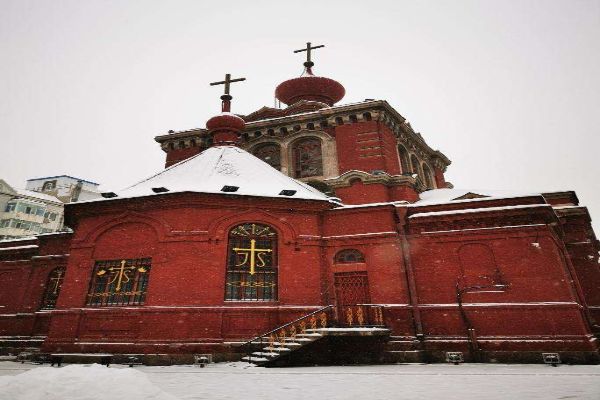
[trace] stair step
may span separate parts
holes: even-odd
[[[255,363],[260,363],[269,361],[269,359],[268,358],[258,357],[246,356],[241,359],[244,361]]]
[[[292,350],[286,347],[277,347],[269,348],[271,347],[266,347],[262,349],[268,351],[290,351]]]
[[[322,334],[318,333],[314,332],[316,333],[305,333],[297,334],[296,337],[297,337],[316,338],[324,336]]]
[[[259,352],[253,352],[252,355],[254,356],[258,356],[273,357],[281,355],[279,354],[281,353],[271,352],[263,352],[257,351]]]
[[[310,342],[314,341],[314,339],[301,337],[297,337],[295,338],[290,338],[286,339],[286,343],[293,342]]]

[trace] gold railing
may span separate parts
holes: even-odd
[[[380,305],[366,304],[359,304],[355,305],[340,306],[338,309],[338,325],[352,327],[362,326],[366,327],[381,326],[385,326],[384,306]]]

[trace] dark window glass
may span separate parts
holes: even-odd
[[[253,151],[254,155],[267,163],[277,170],[281,170],[281,150],[279,144],[270,143],[268,144],[261,145]]]
[[[246,223],[235,227],[229,233],[227,269],[225,300],[252,301],[272,301],[277,299],[277,272],[278,268],[277,239],[277,234],[270,226],[253,223]]]
[[[46,288],[42,302],[41,309],[54,309],[57,301],[64,278],[65,271],[65,267],[58,267],[51,271],[47,278]]]
[[[315,176],[323,176],[323,171],[322,158],[321,141],[316,138],[309,138],[298,141],[293,145],[292,150],[294,169],[294,177],[299,178]]]
[[[97,261],[94,267],[87,302],[87,306],[116,306],[139,305],[144,304],[151,265],[151,258],[144,258],[142,259],[110,260],[106,261]]]
[[[359,251],[354,249],[345,249],[347,250],[342,250],[336,254],[335,259],[335,263],[363,263],[365,262],[363,254]]]

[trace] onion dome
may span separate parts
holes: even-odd
[[[338,82],[330,78],[315,76],[312,71],[313,62],[306,62],[304,72],[300,77],[291,79],[283,82],[276,87],[275,94],[276,98],[288,106],[302,100],[317,101],[332,106],[343,98],[345,94],[345,88]]]
[[[224,84],[225,86],[225,93],[221,96],[222,104],[222,113],[209,119],[206,123],[206,127],[213,140],[213,145],[219,146],[224,145],[237,145],[239,141],[241,133],[245,127],[245,121],[240,117],[230,112],[232,96],[229,94],[230,88],[230,83],[235,82],[244,81],[246,78],[231,79],[231,74],[226,74],[225,80],[220,82],[212,82],[210,86]]]

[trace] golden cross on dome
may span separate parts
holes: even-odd
[[[222,83],[225,87],[224,88],[224,95],[228,96],[230,93],[230,84],[234,82],[246,81],[246,78],[239,78],[231,79],[231,74],[227,74],[225,75],[225,79],[224,81],[214,82],[210,83],[210,86],[221,85]]]
[[[272,249],[264,249],[256,248],[256,240],[251,238],[250,243],[250,248],[233,248],[232,250],[236,252],[239,256],[240,252],[244,257],[243,261],[237,266],[244,266],[248,262],[248,258],[250,258],[250,275],[253,275],[255,273],[256,259],[258,258],[259,263],[258,267],[263,267],[266,265],[265,261],[263,257],[265,253],[269,253],[273,251]]]
[[[325,47],[325,45],[311,46],[311,42],[307,42],[306,47],[307,48],[296,50],[294,50],[294,53],[306,52],[307,54],[307,61],[303,64],[308,67],[312,67],[314,64],[311,59],[311,52],[312,50]]]

